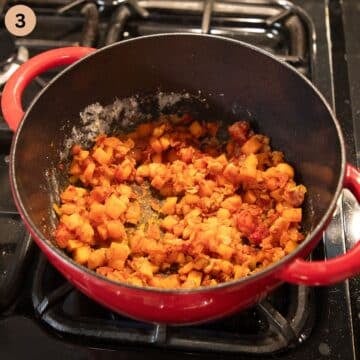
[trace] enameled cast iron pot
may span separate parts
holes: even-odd
[[[72,283],[88,296],[117,312],[146,321],[177,324],[194,323],[218,318],[240,310],[260,300],[271,290],[284,281],[312,285],[323,285],[337,282],[360,272],[360,242],[347,254],[328,261],[309,262],[304,260],[318,242],[325,227],[330,220],[342,187],[348,187],[360,198],[359,172],[345,162],[344,140],[339,125],[327,103],[311,83],[286,64],[256,48],[236,41],[207,35],[167,34],[139,38],[114,44],[100,50],[79,47],[55,49],[41,54],[23,64],[8,82],[2,94],[2,112],[11,129],[16,130],[12,144],[10,172],[13,195],[20,214],[36,242],[52,264]],[[137,94],[155,93],[159,90],[196,93],[201,90],[210,105],[207,114],[230,123],[243,118],[245,108],[257,130],[270,136],[274,148],[284,151],[289,162],[294,165],[299,176],[298,180],[305,184],[308,190],[304,207],[304,226],[307,236],[303,243],[291,254],[264,270],[252,276],[213,287],[190,290],[160,290],[113,282],[77,264],[51,242],[53,228],[51,208],[66,175],[56,167],[65,139],[70,136],[72,125],[80,126],[79,112],[91,103],[111,104],[116,97],[121,98]],[[58,76],[43,90],[24,115],[21,104],[22,92],[31,79],[49,68],[74,63]]]

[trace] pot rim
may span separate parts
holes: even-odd
[[[245,284],[267,276],[299,257],[299,253],[324,229],[334,210],[342,189],[345,172],[346,159],[345,152],[345,143],[340,125],[327,101],[317,88],[305,76],[294,69],[291,65],[260,48],[253,45],[236,40],[215,35],[204,34],[180,33],[167,33],[143,36],[114,43],[97,50],[68,66],[53,78],[35,97],[26,111],[12,141],[10,156],[10,179],[11,187],[15,203],[23,220],[34,238],[48,248],[52,254],[60,261],[66,262],[73,270],[82,272],[105,283],[109,283],[113,286],[124,287],[134,291],[143,291],[147,292],[180,295],[217,291],[227,288]],[[267,57],[285,67],[299,77],[311,88],[314,93],[321,101],[330,115],[336,129],[339,140],[341,152],[341,161],[339,181],[329,207],[316,226],[306,236],[300,245],[291,253],[265,268],[247,277],[242,278],[218,284],[214,286],[207,286],[191,289],[163,289],[150,286],[147,287],[129,284],[124,282],[111,280],[82,265],[75,262],[71,257],[58,247],[35,226],[22,202],[20,192],[17,185],[16,178],[15,164],[17,145],[21,136],[22,129],[26,119],[33,108],[46,90],[55,83],[66,73],[74,70],[89,58],[94,56],[103,51],[125,44],[133,42],[145,41],[149,38],[168,37],[178,37],[181,36],[197,37],[198,38],[203,37],[225,42],[230,42],[243,47]]]

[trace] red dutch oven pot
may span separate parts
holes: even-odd
[[[349,188],[360,199],[359,171],[345,162],[344,142],[340,127],[325,99],[309,81],[286,64],[252,46],[232,40],[206,35],[182,34],[166,34],[139,38],[117,43],[97,51],[90,48],[73,47],[51,50],[34,57],[20,67],[5,86],[2,96],[2,112],[10,128],[15,131],[11,152],[10,172],[12,191],[18,209],[31,235],[52,264],[74,285],[91,298],[119,313],[145,321],[176,324],[197,323],[225,316],[249,306],[260,300],[270,291],[283,282],[311,285],[327,285],[343,280],[360,272],[360,242],[346,254],[330,260],[309,262],[304,260],[321,238],[322,232],[330,220],[343,186]],[[121,98],[139,94],[155,94],[159,91],[187,92],[197,94],[200,89],[208,100],[207,119],[216,117],[226,123],[238,120],[248,111],[257,130],[270,136],[273,147],[284,151],[288,161],[295,166],[299,181],[306,185],[308,190],[304,207],[303,227],[307,234],[306,239],[295,251],[271,266],[249,277],[215,286],[189,290],[161,290],[154,288],[144,288],[111,281],[76,263],[51,241],[55,223],[51,205],[58,199],[59,190],[65,186],[67,173],[58,168],[65,140],[70,137],[72,126],[82,127],[78,113],[91,103],[111,104],[116,97]],[[73,63],[43,89],[24,115],[21,103],[22,92],[32,79],[47,69]]]

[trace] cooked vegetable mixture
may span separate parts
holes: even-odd
[[[271,150],[268,137],[254,133],[245,121],[236,122],[228,128],[229,138],[228,142],[220,142],[217,137],[218,123],[196,121],[186,115],[180,118],[175,116],[139,125],[134,132],[116,137],[100,135],[92,149],[85,149],[78,145],[73,146],[70,170],[70,185],[61,193],[61,205],[53,205],[60,221],[55,232],[56,243],[70,254],[75,261],[112,280],[130,283],[134,285],[164,288],[193,288],[213,285],[247,276],[277,261],[294,250],[305,237],[300,231],[300,223],[302,219],[302,205],[306,191],[305,186],[296,184],[294,180],[294,169],[286,163],[281,152]]]

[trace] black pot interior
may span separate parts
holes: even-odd
[[[65,187],[67,173],[57,166],[65,161],[59,155],[65,151],[66,140],[73,137],[72,128],[83,129],[79,114],[90,104],[98,102],[103,105],[113,104],[116,98],[121,99],[132,97],[121,103],[119,114],[106,110],[101,117],[117,116],[109,131],[126,130],[129,124],[156,116],[160,112],[158,92],[183,94],[180,101],[161,108],[163,113],[189,112],[196,117],[219,121],[226,126],[237,120],[250,120],[255,130],[270,136],[272,147],[284,152],[287,160],[295,167],[298,181],[302,182],[308,189],[304,210],[304,229],[307,233],[316,226],[325,214],[336,192],[341,174],[342,155],[338,131],[327,107],[315,90],[294,71],[262,53],[233,41],[198,35],[169,35],[143,38],[117,44],[104,49],[89,57],[67,71],[46,89],[28,113],[17,136],[13,155],[15,180],[20,199],[31,221],[47,239],[51,239],[55,221],[52,205],[57,201],[59,192]]]

